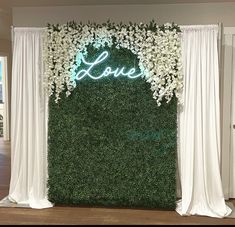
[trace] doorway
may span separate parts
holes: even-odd
[[[223,83],[222,90],[223,97],[221,101],[222,101],[222,158],[221,156],[222,162],[222,178],[223,188],[224,194],[226,199],[235,198],[235,27],[225,27],[224,29],[223,46],[224,50],[223,57],[223,74],[222,79]]]
[[[9,102],[8,95],[8,60],[7,56],[2,55],[2,57],[0,54],[0,139],[1,137],[4,141],[8,141],[9,139],[9,109],[8,100]]]

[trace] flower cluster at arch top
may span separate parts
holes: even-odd
[[[101,24],[90,23],[86,24],[71,22],[61,25],[48,25],[45,40],[44,51],[44,61],[46,64],[46,69],[44,75],[44,85],[49,96],[55,92],[56,102],[59,102],[61,91],[67,90],[66,94],[68,97],[76,86],[76,80],[73,76],[74,70],[78,68],[82,62],[82,58],[87,56],[87,47],[90,45],[98,49],[105,46],[119,48],[126,48],[136,55],[139,61],[139,68],[142,73],[144,79],[151,84],[151,89],[153,93],[153,98],[156,100],[159,107],[164,97],[168,103],[174,95],[178,98],[179,102],[182,102],[182,95],[183,81],[181,55],[181,44],[180,40],[181,34],[180,28],[175,23],[169,23],[159,26],[153,21],[148,24],[141,23],[117,24],[109,22]]]

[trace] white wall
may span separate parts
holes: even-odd
[[[110,19],[115,22],[127,22],[131,21],[140,22],[147,22],[150,20],[155,19],[158,24],[162,24],[168,22],[174,22],[180,25],[195,24],[213,24],[221,22],[226,26],[235,26],[235,3],[203,3],[199,4],[182,4],[138,5],[111,5],[89,6],[82,6],[38,7],[19,7],[13,8],[13,26],[36,26],[40,27],[45,26],[49,23],[65,23],[72,20],[87,22],[88,20],[98,22],[104,22]]]
[[[222,136],[222,157],[221,155],[222,163],[222,178],[223,188],[224,194],[226,199],[231,198],[235,198],[235,131],[232,126],[235,122],[235,27],[233,28],[224,28],[223,50],[224,54],[223,59],[223,72],[221,75],[223,79],[221,85],[222,85],[223,95],[221,100],[223,105],[222,106],[222,132],[221,130]]]
[[[12,11],[9,9],[4,9],[0,8],[0,52],[9,53],[10,53],[11,45],[11,34],[12,16]]]

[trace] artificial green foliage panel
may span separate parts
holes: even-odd
[[[89,78],[79,81],[73,93],[67,98],[64,93],[58,104],[54,102],[54,97],[52,96],[49,103],[48,158],[48,165],[49,177],[48,184],[50,201],[59,204],[86,206],[125,207],[175,209],[176,203],[176,126],[177,101],[175,97],[170,103],[164,103],[158,107],[150,89],[150,85],[142,78],[134,79],[106,77],[100,80],[93,80]],[[95,73],[100,74],[106,65],[110,65],[114,68],[124,65],[128,68],[138,66],[136,57],[129,51],[122,49],[115,49],[109,48],[110,58],[98,67]],[[91,61],[103,50],[96,50],[90,47],[88,55]]]

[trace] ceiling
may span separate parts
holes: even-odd
[[[62,6],[81,5],[107,5],[134,4],[167,4],[188,3],[201,3],[224,2],[235,2],[235,0],[0,0],[0,8],[8,7],[12,8],[13,7],[20,7],[41,6]]]

